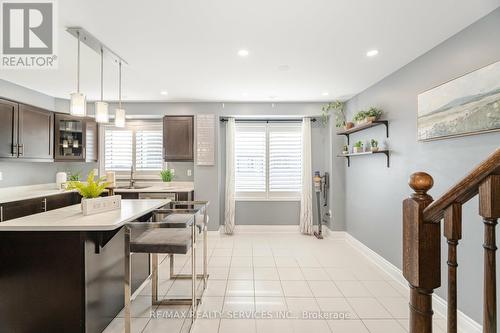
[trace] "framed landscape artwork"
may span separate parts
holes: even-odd
[[[417,135],[419,141],[437,140],[452,137],[469,135],[500,130],[500,61],[499,61],[420,94],[418,98]]]

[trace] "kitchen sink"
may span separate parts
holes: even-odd
[[[152,186],[141,186],[135,185],[133,186],[118,186],[117,189],[142,189],[147,188]]]

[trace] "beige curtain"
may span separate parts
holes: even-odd
[[[300,207],[300,232],[306,234],[313,234],[313,221],[312,198],[312,169],[311,146],[311,123],[309,118],[304,118],[302,124],[302,187]]]
[[[231,235],[234,231],[235,223],[235,153],[234,149],[235,145],[235,118],[229,118],[226,124],[226,169],[225,192],[225,202],[224,225],[224,232]]]

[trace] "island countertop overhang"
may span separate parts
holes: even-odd
[[[82,212],[79,204],[19,218],[0,223],[0,232],[5,231],[105,231],[114,230],[121,227],[125,224],[133,221],[140,217],[150,213],[156,209],[168,204],[171,201],[167,199],[147,199],[131,200],[123,199],[121,203],[121,208],[119,209],[93,215],[84,216]]]

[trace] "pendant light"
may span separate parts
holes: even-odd
[[[95,102],[95,118],[96,122],[101,123],[107,123],[109,122],[109,118],[108,103],[104,102],[103,99],[103,49],[101,46],[101,97],[100,101]]]
[[[80,116],[82,117],[86,116],[86,97],[84,93],[80,93],[80,33],[81,32],[77,31],[77,40],[78,38],[77,47],[77,92],[71,93],[70,96],[70,114],[76,116]]]
[[[115,111],[115,127],[125,127],[125,111],[122,107],[122,101],[121,86],[122,88],[121,81],[122,67],[122,63],[120,60],[119,65],[119,105],[117,109]]]

